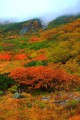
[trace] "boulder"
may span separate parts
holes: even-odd
[[[14,93],[13,98],[18,98],[16,99],[23,98],[25,97],[19,93]]]

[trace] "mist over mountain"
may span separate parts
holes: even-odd
[[[9,23],[13,22],[17,21],[15,22],[20,22],[28,20],[35,18],[39,18],[45,22],[46,23],[47,23],[60,16],[64,15],[68,15],[72,14],[74,15],[80,13],[80,0],[73,0],[75,1],[71,0],[43,0],[45,1],[41,0],[40,1],[38,0],[33,0],[35,1],[29,0],[30,1],[24,0],[16,0],[18,1],[14,0],[15,1],[7,0],[2,0],[4,1],[0,1],[0,21],[1,21],[0,23]]]
[[[2,24],[8,24],[18,22],[16,18],[0,18],[0,24],[4,25]]]

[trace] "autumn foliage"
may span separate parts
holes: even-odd
[[[40,38],[36,36],[32,36],[29,41],[30,42],[34,42],[32,43],[36,42],[41,41],[41,38]]]
[[[9,24],[9,28],[7,24],[3,25],[0,26],[0,120],[80,120],[80,114],[79,116],[80,110],[80,66],[80,14],[79,16],[79,20],[77,17],[76,20],[72,17],[65,19],[65,15],[63,18],[63,22],[59,17],[59,21],[51,22],[52,25],[45,26],[39,27],[42,25],[39,25],[38,21],[34,21],[30,22],[31,26],[29,32],[27,31],[27,27],[30,26],[28,22],[24,22]],[[12,96],[14,92],[21,92],[16,94],[20,94],[24,97],[17,99]],[[23,33],[19,32],[23,30]],[[39,96],[37,95],[40,94]]]
[[[68,90],[71,88],[69,87],[74,88],[77,84],[77,80],[78,82],[79,80],[78,85],[79,83],[80,82],[78,77],[73,75],[68,74],[67,72],[61,69],[52,69],[48,67],[41,66],[37,67],[32,67],[17,69],[13,71],[10,73],[10,77],[11,77],[17,82],[21,84],[22,84],[32,87],[34,89],[43,88],[52,89],[50,88],[60,90],[60,89],[64,89]]]
[[[0,54],[0,60],[11,60],[11,55],[6,53],[7,54]]]
[[[18,54],[14,56],[14,59],[17,60],[25,60],[27,58],[26,54],[22,53],[23,54]]]
[[[80,120],[80,115],[75,115],[77,116],[71,117],[70,116],[69,120]]]
[[[39,55],[35,58],[32,60],[46,60],[46,56],[44,54],[40,54],[42,55]]]

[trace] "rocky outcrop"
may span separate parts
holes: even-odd
[[[36,20],[32,20],[24,24],[22,30],[20,32],[21,36],[22,35],[29,31],[36,31],[40,29],[41,27],[42,29],[41,21],[38,19],[34,19]]]

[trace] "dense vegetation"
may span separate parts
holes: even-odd
[[[0,120],[55,120],[79,120],[80,118],[79,114],[80,110],[80,15],[76,15],[78,16],[66,16],[60,17],[53,21],[49,23],[48,27],[45,30],[44,27],[39,19],[35,19],[28,21],[27,21],[20,23],[15,23],[3,25],[0,25],[0,95],[2,95],[0,98]],[[18,100],[13,98],[12,97],[14,92],[21,92],[24,97],[24,98]],[[42,101],[44,95],[46,99],[47,97],[46,103],[43,99]],[[58,103],[57,105],[56,102],[61,102],[62,106]],[[38,96],[34,95],[36,94],[41,94]],[[10,107],[12,103],[13,105],[14,106]],[[9,113],[4,112],[7,110]],[[62,103],[65,102],[64,106]],[[39,117],[41,114],[41,118]],[[32,94],[27,94],[30,93]],[[24,115],[23,113],[24,110]]]
[[[79,18],[80,18],[80,14],[76,14],[78,15],[73,16],[75,15],[67,15],[61,16],[57,18],[49,23],[48,28],[53,28],[58,27],[65,24],[72,22]]]

